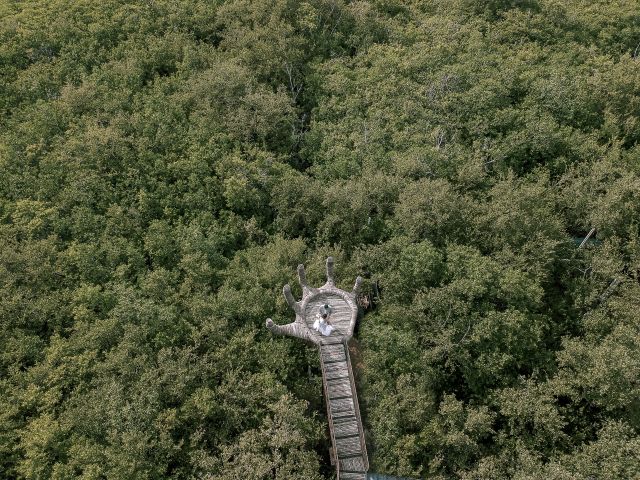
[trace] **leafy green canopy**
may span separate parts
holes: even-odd
[[[363,318],[359,332],[360,395],[374,472],[434,478],[630,479],[640,477],[640,328],[640,228],[640,12],[636,1],[474,0],[426,1],[377,0],[155,1],[128,3],[111,0],[1,1],[0,13],[0,477],[32,479],[318,479],[331,475],[316,351],[287,339],[273,338],[262,325],[267,315],[282,323],[291,317],[279,292],[301,261],[308,264],[309,281],[320,281],[324,256],[335,255],[340,280],[365,275],[365,290],[377,307]],[[576,242],[595,226],[598,241],[577,250]]]

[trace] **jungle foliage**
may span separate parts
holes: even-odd
[[[209,0],[124,2],[113,0],[0,0],[0,477],[10,479],[319,479],[331,476],[317,351],[290,339],[273,337],[263,326],[268,315],[281,324],[292,319],[280,289],[295,280],[295,265],[306,263],[310,282],[321,283],[325,256],[333,254],[342,288],[362,274],[369,305],[357,332],[361,408],[365,416],[373,472],[437,479],[628,479],[640,477],[640,177],[640,10],[636,0],[459,0],[437,1],[387,0]],[[593,227],[597,232],[581,249],[577,246]]]

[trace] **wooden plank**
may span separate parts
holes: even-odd
[[[353,416],[355,421],[355,411],[354,407],[353,398],[349,397],[344,399],[329,400],[329,404],[332,417],[336,417]]]
[[[364,463],[362,456],[357,456],[355,457],[347,458],[339,460],[339,468],[342,477],[343,471],[350,472],[365,472],[365,468]]]
[[[348,377],[349,373],[348,368],[346,361],[341,361],[343,362],[338,362],[326,364],[324,369],[325,377],[328,381],[333,380],[339,378],[344,378]]]
[[[336,439],[336,448],[337,454],[339,459],[346,457],[357,455],[362,453],[360,439],[359,435],[349,437]]]
[[[334,426],[334,434],[336,438],[357,435],[359,434],[359,430],[357,422],[353,419],[348,419],[350,420],[338,423],[334,423],[333,428]]]
[[[336,332],[332,332],[332,335],[327,337],[328,336],[319,336],[323,345],[337,344],[341,344],[343,341],[343,335]]]
[[[329,363],[333,362],[344,361],[346,358],[344,351],[342,352],[323,352],[322,355],[322,359],[324,363]]]
[[[350,380],[347,376],[347,378],[339,379],[332,381],[327,381],[327,393],[330,399],[348,397],[353,397],[352,392]]]
[[[330,345],[322,346],[321,350],[321,354],[323,363],[328,363],[342,361],[346,361],[346,356],[343,344],[338,344],[336,345]]]
[[[346,473],[339,473],[339,479],[342,480],[367,480],[366,474],[364,473],[344,472]]]
[[[322,346],[321,349],[325,352],[344,352],[344,345],[341,343],[339,344]]]

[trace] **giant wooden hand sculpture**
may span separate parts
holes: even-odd
[[[358,310],[356,299],[362,281],[361,277],[357,277],[352,293],[336,288],[333,275],[334,261],[332,257],[328,257],[326,262],[327,282],[319,288],[312,288],[307,285],[305,272],[303,264],[298,266],[298,274],[303,293],[302,299],[298,302],[295,301],[288,284],[284,286],[283,291],[286,300],[296,314],[295,322],[285,325],[277,325],[269,318],[266,322],[267,328],[274,333],[282,335],[287,335],[300,338],[318,345],[334,343],[338,341],[348,341],[352,336],[357,318]],[[331,314],[329,320],[334,329],[330,336],[323,336],[312,327],[320,307],[326,304],[331,306]]]
[[[337,480],[364,480],[369,466],[364,433],[361,421],[353,372],[350,361],[348,342],[353,333],[358,313],[356,298],[362,279],[357,277],[352,293],[337,288],[334,283],[333,272],[334,261],[331,256],[326,261],[327,281],[322,287],[312,288],[307,285],[304,266],[298,265],[298,274],[303,293],[300,303],[295,301],[289,285],[284,286],[284,296],[296,315],[295,321],[286,325],[277,325],[269,318],[266,323],[268,329],[277,334],[293,336],[313,343],[319,346],[320,359],[327,410],[327,415],[332,444],[331,458],[337,469]],[[314,329],[314,322],[319,314],[330,312],[328,319],[333,329],[329,335],[324,335]]]

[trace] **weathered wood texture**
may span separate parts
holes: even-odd
[[[362,279],[358,277],[351,292],[347,292],[336,287],[333,278],[333,260],[330,256],[327,260],[327,282],[319,288],[310,287],[306,282],[306,273],[303,265],[298,266],[299,281],[304,295],[298,303],[293,296],[289,285],[284,286],[283,293],[287,302],[296,314],[295,320],[291,323],[284,325],[277,325],[271,319],[267,319],[266,325],[268,329],[277,334],[296,337],[318,345],[335,344],[349,340],[353,334],[358,312],[356,300]],[[328,336],[323,336],[313,328],[320,306],[325,304],[329,304],[331,308],[329,323],[334,327],[334,331]]]
[[[344,298],[334,293],[322,293],[313,297],[307,304],[304,312],[306,321],[309,328],[313,330],[313,325],[317,313],[322,305],[327,304],[331,305],[332,310],[331,317],[331,325],[335,328],[330,337],[336,337],[340,338],[344,336],[348,333],[352,315],[352,310],[350,306]],[[319,336],[323,340],[327,337]]]
[[[342,473],[339,477],[340,480],[367,480],[367,476],[366,473],[360,473],[344,472],[346,473]]]
[[[352,292],[347,292],[335,287],[333,276],[333,260],[330,256],[327,260],[327,282],[320,289],[307,286],[304,265],[298,265],[298,274],[303,293],[302,299],[298,302],[294,299],[289,284],[284,286],[283,293],[287,302],[296,314],[295,321],[286,325],[278,325],[268,318],[266,324],[267,328],[276,334],[285,335],[299,338],[317,345],[320,349],[320,359],[323,377],[323,384],[328,416],[332,445],[331,459],[337,467],[337,480],[366,480],[368,461],[353,372],[349,356],[347,344],[353,333],[358,313],[356,299],[362,278],[357,278]],[[314,323],[319,314],[326,315],[326,311],[330,312],[326,320],[335,329],[326,337],[314,329]],[[327,309],[320,309],[324,305],[328,305]]]
[[[335,345],[323,345],[320,349],[320,355],[330,431],[333,448],[333,457],[337,459],[337,480],[365,479],[368,466],[368,461],[363,429],[360,416],[354,378],[350,362],[348,348],[346,343]]]

